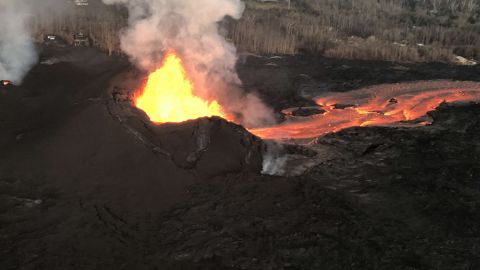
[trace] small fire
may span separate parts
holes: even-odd
[[[2,80],[1,83],[3,86],[7,86],[10,85],[10,81],[6,80]]]
[[[134,99],[135,106],[144,111],[149,117],[152,122],[159,123],[176,122],[176,123],[203,117],[219,116],[225,118],[222,108],[216,101],[207,101],[193,94],[194,85],[188,77],[180,59],[173,51],[169,51],[166,56],[160,68],[149,75],[143,91],[137,95]]]

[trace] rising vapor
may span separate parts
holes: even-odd
[[[236,116],[240,123],[249,126],[255,126],[273,123],[272,110],[265,106],[258,97],[252,94],[245,94],[239,86],[241,82],[234,67],[237,59],[235,46],[227,41],[219,32],[219,22],[227,16],[238,20],[242,15],[245,7],[243,2],[238,0],[102,0],[107,4],[123,4],[129,9],[129,26],[121,32],[120,36],[122,49],[139,68],[150,72],[157,68],[167,50],[172,49],[181,56],[186,67],[187,71],[195,86],[195,94],[206,99],[216,99],[230,113]]]
[[[0,79],[5,79],[13,82],[19,84],[28,71],[36,62],[38,57],[30,33],[28,23],[32,13],[31,7],[25,0],[2,0],[0,3]]]

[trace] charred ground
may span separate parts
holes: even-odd
[[[238,126],[216,119],[189,122],[179,126],[157,128],[146,123],[139,112],[120,113],[122,104],[112,104],[110,81],[131,68],[125,59],[108,58],[91,49],[59,49],[45,48],[41,63],[31,71],[21,86],[8,86],[0,91],[0,268],[5,269],[437,269],[478,269],[480,265],[480,219],[480,144],[479,104],[444,105],[430,114],[435,121],[430,126],[415,128],[394,128],[380,127],[352,128],[318,138],[311,146],[324,160],[298,177],[277,177],[260,175],[255,165],[263,144]],[[478,80],[478,67],[460,67],[441,64],[405,65],[383,62],[367,62],[295,57],[276,58],[250,56],[238,68],[246,89],[257,92],[276,108],[307,104],[308,89],[325,87],[346,91],[365,85],[426,79]]]

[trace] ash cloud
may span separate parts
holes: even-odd
[[[166,51],[172,49],[179,54],[195,87],[196,94],[206,99],[216,99],[231,114],[237,117],[238,121],[247,126],[252,127],[274,123],[272,110],[265,106],[256,95],[244,93],[240,86],[241,82],[234,68],[237,60],[236,48],[219,33],[219,22],[228,16],[237,20],[242,16],[244,9],[244,2],[237,0],[102,0],[107,4],[123,4],[129,9],[129,26],[120,33],[121,48],[139,68],[148,71],[158,68]]]
[[[33,12],[32,7],[28,5],[28,1],[18,0],[7,0],[0,2],[0,79],[5,79],[13,82],[19,84],[29,70],[36,62],[38,57],[30,33],[28,24]]]

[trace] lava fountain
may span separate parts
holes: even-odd
[[[421,82],[380,85],[347,92],[335,93],[326,93],[314,100],[326,113],[306,117],[291,117],[285,122],[273,127],[250,129],[252,133],[262,138],[279,140],[288,139],[305,139],[317,137],[324,134],[338,131],[345,128],[356,126],[389,125],[407,125],[412,126],[425,125],[430,123],[428,119],[419,119],[429,111],[433,110],[443,102],[453,102],[480,101],[480,83],[472,82],[432,81],[428,82]]]
[[[166,55],[160,68],[150,74],[147,79],[143,90],[138,91],[138,93],[134,98],[134,103],[136,107],[144,111],[148,116],[152,122],[160,124],[161,123],[174,122],[176,123],[203,117],[220,116],[218,117],[227,118],[217,101],[207,101],[193,94],[194,85],[187,75],[181,60],[174,51],[169,51]]]

